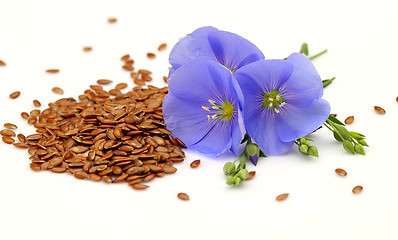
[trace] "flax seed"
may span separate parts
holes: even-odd
[[[33,105],[36,107],[40,107],[41,105],[41,103],[37,100],[33,100]]]
[[[375,109],[376,113],[383,115],[387,112],[382,108],[378,106],[374,106],[374,111]]]
[[[3,136],[2,139],[3,142],[7,144],[13,144],[15,141],[13,138],[5,136]]]
[[[190,166],[191,168],[195,168],[199,166],[201,162],[200,160],[193,160],[195,161],[191,162]]]
[[[86,52],[88,52],[92,50],[92,47],[88,46],[84,46],[86,47],[83,47],[83,51]]]
[[[163,43],[158,46],[158,51],[162,51],[166,49],[167,45],[166,43]]]
[[[354,116],[350,116],[346,118],[344,122],[346,125],[352,124],[354,121]]]
[[[9,123],[5,123],[4,126],[5,128],[12,129],[17,129],[18,128],[15,124]]]
[[[62,95],[64,92],[61,88],[57,87],[53,87],[52,90],[54,93]]]
[[[20,91],[16,91],[12,93],[8,96],[12,99],[15,99],[19,97],[20,95]]]
[[[29,119],[29,114],[25,112],[23,112],[20,114],[22,118],[27,119]]]
[[[190,199],[189,197],[190,196],[185,193],[178,193],[177,196],[179,199],[186,201]]]
[[[166,83],[168,83],[168,80],[166,76],[163,76],[163,81]]]
[[[363,189],[363,187],[359,185],[357,186],[355,186],[352,190],[353,193],[356,194],[360,193]]]
[[[104,79],[101,79],[97,80],[97,83],[101,85],[107,85],[113,82],[112,80]]]
[[[116,89],[120,90],[124,89],[128,87],[127,83],[120,83],[116,85],[115,88]]]
[[[254,179],[254,177],[256,173],[256,171],[250,171],[248,174],[248,178],[247,176],[246,180],[251,180],[253,177]]]
[[[47,69],[46,72],[49,73],[57,73],[61,70],[57,69]]]
[[[285,194],[281,194],[276,197],[276,200],[279,201],[285,200],[289,195],[289,193],[283,193]]]
[[[157,56],[153,53],[149,52],[148,54],[147,52],[147,56],[149,59],[153,59]]]
[[[0,66],[6,66],[6,63],[4,61],[0,60]]]
[[[132,184],[132,188],[137,190],[141,190],[146,189],[150,186],[144,184],[138,183],[133,185]]]
[[[108,18],[108,23],[116,23],[117,21],[117,19],[115,18]]]
[[[336,169],[335,170],[336,174],[340,175],[341,176],[346,176],[347,174],[347,173],[344,169],[338,168]]]

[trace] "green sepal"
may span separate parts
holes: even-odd
[[[343,146],[345,150],[353,154],[355,154],[355,150],[353,145],[351,141],[347,140],[344,140],[343,142]]]
[[[329,120],[334,123],[345,126],[345,124],[340,121],[336,118],[331,115],[329,115],[328,120]]]
[[[308,146],[303,144],[304,145],[300,145],[299,147],[299,151],[304,154],[307,155],[308,155]]]
[[[334,79],[335,81],[335,77],[332,77],[334,78],[322,80],[323,88],[325,88],[333,82]]]
[[[350,134],[346,128],[345,127],[338,124],[334,124],[334,126],[337,130],[340,135],[346,140],[351,140],[351,138]]]
[[[242,144],[250,139],[249,135],[247,134],[245,134],[244,137],[240,143],[241,144]]]
[[[267,157],[263,151],[261,149],[259,152],[259,157]]]
[[[309,54],[308,45],[307,43],[303,43],[300,50],[300,53],[305,55],[306,56],[310,55]]]
[[[360,139],[359,141],[358,139],[358,143],[362,145],[363,146],[369,147],[369,146],[364,139]]]
[[[235,164],[231,163],[233,162],[228,162],[224,165],[223,170],[223,171],[225,175],[229,175],[233,174],[233,173],[235,170]]]
[[[317,148],[314,146],[309,146],[308,149],[308,151],[307,151],[309,155],[316,157],[319,157]]]
[[[365,151],[362,145],[360,144],[355,144],[354,147],[355,152],[356,152],[362,155],[365,155]]]
[[[340,142],[343,142],[343,138],[342,140],[341,137],[336,133],[338,132],[333,132],[333,135],[336,140]]]

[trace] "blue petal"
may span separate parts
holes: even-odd
[[[239,146],[243,136],[241,131],[239,119],[234,119],[232,123],[232,130],[231,148],[230,148],[232,152],[236,155],[239,155]]]
[[[170,54],[169,59],[170,64],[175,68],[178,68],[184,64],[198,57],[203,56],[210,57],[211,59],[215,59],[213,52],[211,48],[207,39],[209,33],[214,31],[218,31],[216,28],[208,26],[209,27],[204,27],[200,28],[189,34],[179,41],[173,48]]]
[[[278,122],[276,122],[277,130],[279,136],[281,140],[286,142],[293,141],[297,139],[305,136],[311,133],[324,123],[327,119],[330,113],[330,104],[325,100],[321,99],[319,100],[315,100],[312,106],[306,108],[302,108],[287,104],[283,107],[283,111],[279,113],[280,117]]]
[[[277,89],[280,89],[290,77],[293,71],[293,65],[287,61],[281,60],[261,60],[245,66],[236,71],[234,75],[242,89],[243,93],[246,98],[247,94],[243,90],[242,84],[249,84],[256,83],[259,87],[257,91],[262,95],[267,92],[270,92]]]
[[[297,106],[307,106],[311,105],[314,100],[322,98],[323,92],[323,87],[321,79],[313,64],[308,58],[301,54],[297,53],[293,53],[288,57],[286,61],[294,65],[294,70],[288,81],[286,81],[283,87],[283,91],[282,95],[286,101]]]
[[[180,99],[169,93],[166,96],[163,103],[163,111],[166,127],[171,131],[173,136],[181,139],[186,145],[188,147],[198,142],[210,131],[213,126],[212,121],[208,121],[207,116],[207,112],[203,110],[200,104],[199,105],[194,103],[185,101]]]
[[[235,71],[241,67],[264,58],[263,53],[252,43],[246,39],[236,34],[224,31],[213,31],[208,33],[208,40],[215,57],[219,63],[225,66],[230,70]]]
[[[254,165],[256,166],[258,161],[258,157],[256,153],[254,156],[250,156],[249,158],[250,160],[253,164]]]

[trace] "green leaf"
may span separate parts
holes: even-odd
[[[343,142],[343,138],[342,140],[341,137],[336,133],[338,132],[333,132],[333,135],[336,140],[340,142]]]
[[[242,144],[250,139],[249,135],[247,134],[245,134],[243,139],[242,140],[240,144]]]
[[[360,154],[365,155],[365,151],[362,145],[360,144],[355,144],[354,148],[355,152],[359,153]]]
[[[338,124],[334,124],[334,126],[337,130],[340,135],[346,140],[351,140],[351,137],[348,131],[345,127]]]
[[[355,150],[353,145],[351,141],[345,140],[343,142],[343,146],[345,150],[353,154],[355,154]]]
[[[309,54],[308,45],[307,43],[303,43],[300,50],[300,53],[305,55],[306,56],[310,55]]]
[[[262,150],[260,150],[259,157],[267,157]]]
[[[308,154],[315,157],[319,157],[317,148],[314,146],[309,146],[308,150]]]
[[[340,121],[336,118],[331,115],[329,115],[328,120],[329,120],[334,123],[345,126],[345,124]]]
[[[324,88],[325,88],[333,82],[334,79],[335,81],[335,77],[334,77],[330,79],[326,79],[322,81],[323,87]]]

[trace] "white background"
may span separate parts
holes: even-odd
[[[120,57],[128,52],[134,58],[136,68],[147,68],[154,72],[153,85],[164,86],[162,78],[168,71],[168,53],[179,38],[200,27],[209,25],[241,35],[256,44],[267,58],[282,58],[299,49],[302,42],[308,42],[311,54],[327,48],[329,52],[314,62],[323,79],[336,76],[336,81],[325,90],[324,98],[331,102],[332,110],[342,120],[351,115],[357,119],[348,129],[366,134],[369,146],[366,156],[348,154],[325,127],[313,136],[320,154],[319,158],[306,157],[297,152],[296,146],[287,154],[260,160],[256,168],[249,163],[248,168],[257,172],[254,179],[236,188],[227,186],[221,170],[225,162],[233,160],[233,155],[226,155],[218,159],[210,159],[188,150],[186,161],[177,165],[177,173],[149,182],[150,188],[144,191],[134,191],[124,183],[110,184],[78,180],[67,174],[55,174],[51,172],[34,172],[30,170],[27,152],[0,142],[0,239],[266,239],[398,239],[397,227],[398,201],[397,187],[398,179],[397,135],[398,105],[395,99],[398,95],[397,58],[398,50],[397,22],[397,2],[393,0],[362,1],[233,1],[199,0],[135,1],[34,1],[0,0],[0,59],[8,65],[0,68],[0,123],[12,122],[19,126],[18,132],[29,134],[35,131],[20,118],[20,112],[34,109],[32,99],[39,99],[44,106],[61,97],[51,92],[53,86],[64,88],[64,97],[76,97],[100,78],[113,79],[114,83],[125,82],[134,87],[129,74],[122,69]],[[192,198],[185,203],[177,198],[178,192],[186,192]],[[384,116],[374,113],[374,105],[382,106],[387,112]],[[333,172],[337,167],[348,171],[348,176],[340,177]],[[291,193],[285,201],[277,202],[274,197],[282,193]],[[203,163],[196,169],[190,169],[189,163],[200,158]],[[166,51],[159,53],[155,49],[162,42],[169,43]],[[354,195],[351,191],[356,184],[365,187],[360,194]],[[9,94],[17,90],[21,91],[21,96],[14,100],[9,99]],[[50,68],[59,68],[61,72],[52,75],[44,72]],[[148,60],[145,54],[150,51],[157,53],[156,59]],[[93,46],[93,52],[82,52],[82,46]],[[115,17],[119,20],[114,25],[107,22],[108,17]]]

